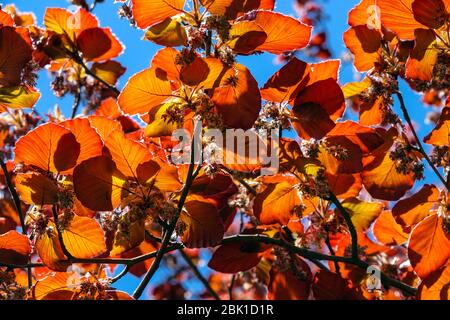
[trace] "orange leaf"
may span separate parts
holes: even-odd
[[[412,7],[412,3],[416,0],[377,0],[377,4],[380,9],[380,16],[382,25],[386,28],[394,32],[402,40],[414,40],[414,31],[417,29],[427,29],[424,25],[415,20]]]
[[[82,31],[77,38],[77,45],[79,49],[83,54],[83,58],[89,61],[102,61],[114,58],[121,54],[123,50],[123,46],[109,28],[92,28]]]
[[[252,52],[259,46],[264,44],[267,39],[267,34],[263,31],[265,30],[253,21],[241,21],[241,22],[233,24],[229,32],[229,39],[226,44],[235,52],[239,54],[248,54]]]
[[[177,65],[177,57],[179,53],[176,49],[172,48],[165,48],[158,51],[153,58],[151,64],[152,69],[155,69],[156,72],[160,74],[166,74],[167,79],[172,80],[180,81],[181,65]]]
[[[245,242],[239,242],[235,243],[222,245],[215,250],[207,266],[216,271],[223,273],[228,273],[232,274],[243,271],[246,271],[256,267],[261,260],[261,259],[264,252],[271,247],[259,243]]]
[[[94,111],[93,115],[96,116],[101,116],[105,117],[109,119],[117,119],[120,115],[121,117],[122,113],[117,103],[116,99],[115,99],[111,97],[106,99],[102,100],[98,108]],[[92,116],[87,119],[92,120]],[[95,119],[101,119],[101,117],[100,117],[96,118]],[[92,122],[91,120],[91,124],[93,125]]]
[[[414,0],[411,5],[413,13],[414,19],[420,23],[432,29],[438,29],[443,26],[448,17],[448,12],[446,6],[442,0]],[[448,0],[447,5],[448,7]]]
[[[354,197],[358,196],[362,188],[362,180],[360,174],[358,173],[353,174],[349,173],[329,174],[331,173],[327,172],[325,174],[331,191],[339,198],[345,198]]]
[[[371,29],[364,25],[353,27],[344,33],[344,41],[347,48],[351,51],[354,56],[354,64],[357,70],[361,72],[371,70],[381,58],[380,53],[382,36],[379,30]]]
[[[78,157],[80,153],[80,146],[75,137],[69,130],[59,125],[52,123],[46,123],[32,130],[18,140],[15,147],[15,162],[37,167],[43,170],[55,173],[63,172],[74,167],[77,162]]]
[[[258,9],[263,10],[273,10],[274,8],[275,0],[201,0],[202,5],[211,13],[217,15],[223,16],[224,14],[230,21],[242,15],[246,12]]]
[[[62,232],[63,241],[69,253],[76,258],[92,258],[98,256],[106,251],[106,247],[103,230],[96,220],[86,217],[82,217],[75,215],[68,226]]]
[[[450,119],[450,107],[444,107],[441,112],[441,114],[437,125],[430,134],[424,137],[423,141],[428,144],[431,144],[435,146],[450,146],[450,131],[449,127]]]
[[[325,270],[319,270],[315,275],[313,281],[312,289],[315,299],[320,300],[350,300],[357,299],[356,292],[352,288],[351,282],[347,279],[342,278],[339,274],[335,273]]]
[[[414,175],[412,172],[405,174],[397,171],[395,162],[390,157],[390,152],[393,142],[393,138],[395,134],[394,130],[389,130],[384,144],[379,147],[367,156],[363,158],[363,166],[362,177],[364,186],[371,195],[376,198],[386,200],[397,200],[404,195],[407,190],[411,189],[414,184]]]
[[[295,258],[294,262],[298,271],[294,273],[290,268],[285,271],[280,271],[272,268],[270,272],[270,282],[268,286],[268,300],[306,300],[309,296],[312,280],[312,273],[307,263],[300,258]]]
[[[254,18],[252,21],[260,27],[266,33],[267,37],[264,42],[264,43],[256,47],[253,51],[266,51],[271,53],[278,54],[288,51],[298,50],[308,45],[310,39],[312,27],[308,26],[293,18],[282,14],[269,11],[257,11],[253,12]]]
[[[21,82],[21,73],[26,64],[32,59],[32,49],[28,29],[19,27],[17,28],[4,26],[0,28],[0,87],[18,86]]]
[[[302,108],[302,104],[312,103],[317,104],[327,112],[331,119],[335,121],[342,116],[345,108],[345,101],[342,90],[335,79],[331,78],[328,78],[324,80],[319,80],[309,85],[299,92],[294,101],[294,108]]]
[[[67,258],[64,254],[60,243],[58,237],[58,235],[55,224],[49,220],[45,231],[37,237],[35,245],[39,256],[45,266],[52,270],[59,271],[65,271],[70,264],[67,260]]]
[[[349,13],[348,24],[351,26],[367,25],[371,22],[371,26],[375,27],[377,23],[374,19],[379,19],[379,13],[376,8],[376,0],[361,0],[361,2],[352,9],[351,9]]]
[[[75,137],[77,141],[80,146],[80,153],[77,160],[77,164],[79,164],[83,161],[94,157],[102,155],[102,150],[103,144],[101,139],[95,129],[91,127],[89,120],[86,118],[76,118],[78,119],[67,120],[58,124],[70,130]]]
[[[66,35],[73,41],[75,41],[76,37],[84,30],[91,28],[96,28],[99,24],[97,18],[93,15],[81,7],[77,12],[73,13],[61,8],[47,8],[44,17],[44,25],[48,31],[52,31],[58,34],[62,35]]]
[[[418,192],[411,196],[402,200],[398,201],[392,209],[392,213],[396,221],[401,225],[406,227],[415,225],[421,221],[433,212],[433,207],[437,205],[439,197],[439,190],[433,185],[425,184]]]
[[[335,124],[333,120],[331,120],[327,112],[319,105],[315,103],[305,103],[292,109],[292,115],[291,119],[292,125],[300,137],[308,140],[312,138],[319,139],[323,137],[335,127]]]
[[[196,57],[191,63],[183,66],[180,75],[180,79],[183,83],[192,87],[207,89],[210,89],[218,86],[222,83],[227,80],[230,74],[234,74],[233,69],[223,63],[219,59],[213,58],[206,58]],[[241,70],[240,65],[236,64],[237,70]]]
[[[111,132],[105,142],[105,146],[107,147],[118,170],[126,176],[137,180],[137,170],[138,166],[150,160],[152,156],[146,147],[141,144],[126,137],[124,133],[116,130]]]
[[[435,214],[426,218],[419,223],[412,231],[408,247],[408,256],[416,274],[422,279],[427,278],[430,274],[443,266],[450,257],[450,237],[444,229],[443,218]]]
[[[97,133],[99,134],[103,141],[106,141],[111,133],[114,131],[122,131],[122,127],[120,123],[111,119],[107,118],[103,116],[89,116],[89,121],[92,127],[96,129]]]
[[[20,173],[15,177],[16,188],[21,200],[28,204],[32,204],[41,205],[50,204],[48,205],[55,204],[58,200],[58,188],[56,182],[47,177],[47,176],[40,173]]]
[[[223,77],[219,87],[214,89],[212,100],[216,107],[224,122],[228,127],[244,129],[248,129],[252,127],[258,117],[261,107],[261,98],[257,82],[246,67],[239,64],[235,64],[234,69],[230,69]]]
[[[28,257],[31,253],[31,248],[30,243],[28,237],[17,232],[13,230],[8,232],[0,235],[0,262],[8,264],[26,264],[28,261]]]
[[[407,61],[406,68],[406,77],[417,80],[428,81],[432,80],[433,69],[437,61],[438,55],[438,50],[435,49],[436,43],[436,36],[432,30],[417,29],[415,32],[415,45]]]
[[[140,184],[143,185],[155,186],[160,190],[164,192],[168,191],[172,191],[172,192],[180,190],[182,188],[182,184],[180,181],[177,167],[169,164],[157,158],[143,163],[138,166],[136,172],[136,177]]]
[[[8,27],[6,26],[13,27],[14,25],[14,21],[11,15],[8,13],[0,9],[0,25],[3,25],[3,27]]]
[[[290,181],[287,179],[281,182],[268,184],[264,191],[258,193],[254,200],[253,209],[254,215],[259,219],[262,224],[273,224],[278,223],[285,226],[289,221],[294,212],[294,209],[301,204],[298,192],[295,186],[295,181]]]
[[[261,92],[262,97],[266,100],[277,102],[290,101],[293,94],[302,81],[308,75],[310,67],[307,63],[300,60],[294,57],[270,78],[265,84]],[[306,80],[302,82],[306,85]]]
[[[172,89],[166,73],[160,69],[150,68],[133,75],[128,81],[118,99],[118,104],[123,112],[132,115],[139,113],[142,114],[149,112],[153,108],[157,106],[172,95]]]
[[[337,123],[334,129],[327,134],[327,137],[343,137],[359,147],[362,153],[366,154],[375,149],[383,144],[383,140],[377,132],[372,128],[363,126],[355,122],[346,120],[348,121]]]
[[[51,274],[39,281],[35,284],[32,290],[33,298],[37,300],[70,300],[74,293],[73,280],[71,279],[76,279],[75,273],[57,272]]]
[[[190,196],[186,201],[185,205],[186,211],[183,211],[180,217],[180,221],[186,226],[181,236],[183,243],[189,248],[193,248],[212,247],[218,244],[222,240],[224,233],[224,226],[217,209],[216,201],[198,196]]]
[[[408,234],[404,232],[402,228],[395,220],[391,212],[389,211],[383,211],[377,219],[374,224],[373,229],[374,234],[378,241],[388,246],[396,245],[400,245],[408,241]]]
[[[115,164],[110,157],[103,156],[89,159],[83,162],[74,169],[73,179],[75,192],[77,197],[84,206],[95,211],[110,211],[116,208],[120,203],[124,192],[123,187],[126,182],[126,177],[118,171]]]
[[[132,4],[133,16],[135,20],[138,27],[144,29],[150,26],[182,12],[184,6],[185,0],[132,0]]]
[[[418,289],[418,297],[422,300],[449,300],[450,296],[450,289],[449,285],[450,281],[450,268],[448,265],[444,268],[442,268],[432,273],[426,278],[422,281]]]
[[[103,80],[112,85],[115,85],[120,77],[126,72],[126,68],[122,66],[118,61],[109,60],[105,62],[97,62],[93,63],[91,70],[96,75]],[[113,98],[108,98],[111,99]]]

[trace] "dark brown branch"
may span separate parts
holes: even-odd
[[[184,250],[185,249],[180,249],[179,251],[181,255],[186,262],[192,270],[193,272],[200,281],[205,287],[209,293],[213,298],[217,300],[221,300],[219,296],[211,286],[208,280],[202,275],[200,271],[189,256],[188,256]]]
[[[1,155],[0,158],[0,165],[2,169],[8,189],[13,199],[14,205],[18,214],[20,221],[22,230],[22,234],[26,235],[27,229],[26,231],[25,217],[22,210],[21,203],[20,199],[14,186],[12,183],[11,178],[7,169],[6,163],[4,162],[3,155]]]
[[[330,193],[327,199],[333,203],[339,211],[345,220],[350,233],[351,239],[351,246],[352,258],[355,259],[359,259],[358,257],[358,253],[357,232],[354,226],[350,215],[333,193]]]
[[[13,199],[13,202],[21,224],[22,234],[27,236],[27,227],[25,221],[25,216],[22,210],[21,203],[20,199],[14,185],[13,184],[7,168],[7,166],[3,158],[3,153],[0,156],[0,165],[2,169],[9,192]],[[31,267],[28,266],[26,267],[27,271],[28,287],[30,288],[32,285],[32,276]]]
[[[178,203],[178,209],[176,214],[165,231],[162,242],[155,259],[139,285],[138,286],[133,294],[133,298],[138,299],[142,294],[145,288],[155,273],[158,269],[164,255],[164,251],[170,242],[171,237],[174,231],[179,218],[182,212],[186,198],[187,198],[190,188],[195,178],[198,174],[201,168],[199,164],[194,172],[195,164],[195,142],[193,137],[191,148],[191,162],[189,166],[188,172],[185,185],[184,184],[183,190]]]
[[[325,242],[329,251],[332,256],[336,256],[336,254],[331,244],[328,231],[325,232],[327,232],[325,240]],[[338,262],[334,261],[334,265],[335,267],[336,273],[340,275],[340,267]]]
[[[74,101],[72,107],[71,119],[75,118],[76,114],[77,114],[78,110],[81,100],[81,85],[78,86],[80,87],[78,87],[74,97]]]
[[[222,244],[226,244],[240,242],[258,242],[282,247],[291,252],[299,255],[311,261],[314,260],[320,260],[341,262],[351,264],[365,270],[371,265],[357,258],[327,255],[325,254],[298,247],[283,240],[272,238],[259,234],[253,235],[237,235],[225,238],[222,240]],[[412,296],[417,293],[417,289],[390,277],[383,273],[381,273],[381,280],[384,285],[388,287],[390,286],[398,288],[408,295]]]
[[[101,78],[92,71],[86,64],[77,52],[71,52],[70,54],[73,60],[77,63],[82,66],[86,73],[87,74],[91,76],[117,95],[121,94],[120,93],[120,90],[106,81]]]

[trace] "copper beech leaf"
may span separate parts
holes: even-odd
[[[206,198],[200,196],[192,195],[186,201],[185,206],[186,210],[182,212],[180,219],[183,225],[181,236],[183,242],[187,247],[192,248],[212,247],[218,244],[222,240],[224,233],[224,226],[217,208],[217,203],[215,200]]]
[[[411,234],[408,246],[408,256],[416,274],[422,279],[425,279],[433,272],[444,266],[450,257],[450,236],[444,227],[443,218],[435,214],[426,218],[416,225]]]
[[[439,195],[439,190],[433,185],[425,184],[418,192],[406,198],[399,200],[392,209],[392,213],[396,221],[401,225],[406,227],[415,225],[431,214],[433,213],[433,208],[437,206]]]
[[[33,166],[48,172],[57,173],[66,171],[74,167],[80,154],[80,145],[71,131],[59,125],[52,123],[46,123],[29,132],[18,140],[15,147],[15,159],[16,163],[21,163],[28,166]]]
[[[373,227],[373,232],[378,241],[388,246],[393,245],[400,245],[408,241],[408,233],[404,233],[402,226],[397,223],[394,218],[391,212],[386,210],[382,212],[376,220]]]
[[[272,268],[270,272],[270,281],[268,287],[268,300],[305,300],[309,297],[312,281],[312,274],[309,266],[302,258],[295,257],[291,263],[291,266],[294,265],[294,269],[289,268],[288,270],[282,271],[275,268]]]
[[[383,208],[383,204],[379,202],[366,202],[361,200],[357,198],[350,198],[343,201],[342,205],[346,210],[349,214],[354,225],[357,231],[364,231],[368,229],[370,225],[380,214]]]
[[[186,0],[132,0],[132,4],[133,16],[136,22],[138,27],[143,29],[165,20],[165,19],[176,15],[182,12]]]
[[[13,264],[26,264],[28,261],[28,257],[31,253],[31,246],[28,237],[13,230],[11,230],[4,234],[0,234],[0,260],[2,263]]]
[[[278,183],[269,183],[262,192],[258,193],[254,200],[253,209],[254,215],[259,219],[262,224],[271,224],[278,223],[282,225],[286,225],[293,214],[295,208],[301,204],[300,198],[295,183],[287,179]]]
[[[106,246],[104,237],[104,233],[98,222],[94,219],[86,217],[82,217],[75,215],[67,227],[62,230],[62,238],[66,248],[71,255],[77,258],[92,258],[98,256],[106,251]]]
[[[100,156],[86,160],[76,167],[74,171],[73,180],[75,193],[77,197],[84,206],[95,211],[110,211],[116,208],[120,203],[123,197],[126,192],[123,188],[126,182],[126,178],[117,168],[112,159],[106,156]]]

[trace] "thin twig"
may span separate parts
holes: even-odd
[[[129,265],[125,265],[124,269],[116,276],[110,280],[110,282],[111,284],[117,282],[119,280],[129,272],[130,268],[130,266]]]
[[[281,239],[271,238],[261,234],[253,234],[251,235],[238,235],[227,237],[222,240],[222,244],[226,244],[240,242],[256,242],[279,246],[284,248],[290,252],[297,254],[311,261],[316,260],[334,261],[346,263],[354,265],[364,270],[371,266],[366,262],[362,261],[358,258],[337,256],[328,255],[293,245]],[[388,287],[391,286],[400,289],[408,295],[414,295],[417,293],[417,289],[397,280],[392,278],[381,272],[381,280],[384,285]]]
[[[120,95],[120,90],[106,81],[101,78],[97,75],[88,67],[80,56],[77,52],[71,52],[71,56],[78,64],[82,66],[86,73],[91,76],[98,81],[108,88],[109,90],[113,91],[116,95]]]
[[[414,127],[412,121],[408,112],[402,95],[400,92],[396,92],[396,94],[399,100],[401,109],[404,117],[417,143],[419,150],[418,150],[424,157],[430,166],[444,186],[447,190],[448,191],[450,191],[449,185],[448,184],[439,171],[432,162],[424,148]]]
[[[222,170],[229,174],[234,178],[249,192],[254,196],[258,195],[257,194],[257,191],[251,186],[243,179],[234,177],[233,174],[233,172],[229,169],[225,167],[223,167]]]
[[[236,278],[236,274],[233,274],[231,278],[230,283],[228,288],[229,300],[233,300],[233,289]]]
[[[155,259],[139,285],[138,286],[133,294],[133,299],[139,299],[146,287],[149,282],[158,269],[164,255],[164,250],[169,243],[172,235],[175,229],[176,225],[184,207],[184,204],[188,194],[191,186],[195,178],[198,174],[201,168],[200,163],[194,172],[195,164],[195,142],[193,137],[192,141],[191,152],[191,159],[185,184],[181,195],[178,204],[177,212],[175,216],[170,223],[164,234],[160,249],[159,249]]]
[[[327,232],[325,240],[325,242],[329,251],[332,256],[336,256],[336,254],[331,244],[329,235],[328,231],[325,232]],[[334,261],[334,263],[335,269],[337,274],[341,275],[340,271],[340,267],[338,262]]]
[[[358,253],[357,232],[354,226],[350,215],[333,193],[330,193],[327,199],[328,200],[332,202],[336,207],[344,218],[344,220],[345,220],[350,233],[351,239],[351,246],[352,258],[355,259],[359,259],[358,257]]]
[[[75,118],[76,114],[77,114],[78,110],[81,100],[81,87],[79,87],[76,92],[74,97],[74,101],[72,107],[71,119]]]
[[[36,263],[18,264],[9,264],[0,262],[0,267],[5,267],[9,269],[27,269],[37,267],[43,267],[46,266],[42,263]]]
[[[13,199],[14,205],[18,214],[20,221],[22,230],[22,234],[26,235],[27,233],[25,221],[25,217],[22,210],[21,203],[20,199],[14,186],[12,183],[6,164],[3,159],[3,155],[1,155],[0,158],[0,165],[2,169],[8,189]]]
[[[202,275],[200,271],[189,256],[188,256],[184,250],[185,249],[180,249],[179,251],[181,255],[186,262],[192,270],[198,279],[200,280],[207,290],[212,297],[217,300],[221,300],[219,296],[211,286],[208,280]]]
[[[25,221],[25,217],[21,206],[21,202],[17,192],[12,182],[8,171],[7,166],[3,158],[3,153],[0,156],[0,165],[2,169],[9,192],[13,199],[13,202],[21,224],[22,234],[27,236],[27,227]],[[32,272],[31,267],[27,266],[27,273],[28,287],[31,288],[32,284]]]

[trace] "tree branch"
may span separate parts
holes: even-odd
[[[8,189],[13,199],[13,202],[19,217],[21,225],[22,230],[22,234],[26,235],[27,233],[25,221],[25,217],[22,210],[21,203],[20,199],[14,186],[12,183],[10,176],[7,169],[6,163],[4,162],[3,155],[1,155],[0,158],[0,165],[2,169]]]
[[[70,54],[73,60],[82,66],[86,73],[87,74],[91,76],[98,81],[108,88],[108,89],[112,91],[117,95],[121,94],[119,89],[118,89],[114,86],[110,84],[106,81],[101,78],[97,75],[88,67],[80,56],[77,52],[71,52]]]
[[[0,156],[0,165],[2,169],[9,192],[13,199],[13,202],[21,224],[22,234],[27,236],[27,227],[25,221],[25,217],[21,206],[21,202],[14,185],[13,184],[6,165],[3,158],[3,153]],[[32,284],[32,274],[30,266],[26,266],[27,272],[28,287],[31,288]]]
[[[222,240],[222,244],[227,244],[239,242],[258,242],[282,247],[291,252],[299,255],[311,261],[314,260],[321,260],[341,262],[351,264],[365,270],[371,265],[357,258],[327,255],[325,254],[298,247],[283,240],[268,237],[260,234],[246,235],[239,235],[234,235],[236,236],[227,237]],[[414,295],[417,293],[417,289],[397,280],[392,278],[381,272],[381,280],[384,285],[388,287],[391,286],[400,289],[408,295]]]
[[[195,156],[194,139],[193,137],[191,147],[191,161],[189,167],[185,185],[184,184],[183,190],[178,203],[178,210],[175,216],[170,223],[163,237],[160,249],[159,249],[155,259],[139,285],[138,286],[133,294],[133,299],[139,299],[143,292],[145,288],[153,276],[158,269],[164,255],[164,250],[167,246],[174,231],[179,218],[182,212],[186,198],[187,198],[190,188],[195,178],[198,174],[201,168],[200,163],[194,172],[195,164]]]
[[[219,296],[211,286],[208,280],[202,275],[200,271],[189,256],[188,256],[184,250],[185,249],[179,249],[180,254],[192,270],[198,279],[200,280],[207,290],[212,297],[217,300],[221,300]]]
[[[77,89],[77,90],[74,97],[74,101],[72,107],[71,119],[75,118],[76,115],[81,101],[81,88],[80,85]]]
[[[424,157],[431,168],[444,186],[447,190],[448,191],[450,191],[449,185],[448,184],[439,171],[432,162],[425,150],[413,125],[412,121],[405,105],[403,97],[401,93],[397,91],[396,94],[399,100],[401,109],[404,117],[418,145],[419,150],[418,150]]]
[[[351,239],[351,246],[352,258],[355,259],[359,259],[358,250],[357,236],[357,232],[351,219],[350,215],[333,193],[330,192],[330,193],[327,200],[331,201],[336,207],[340,212],[346,222],[347,225],[350,233]]]

